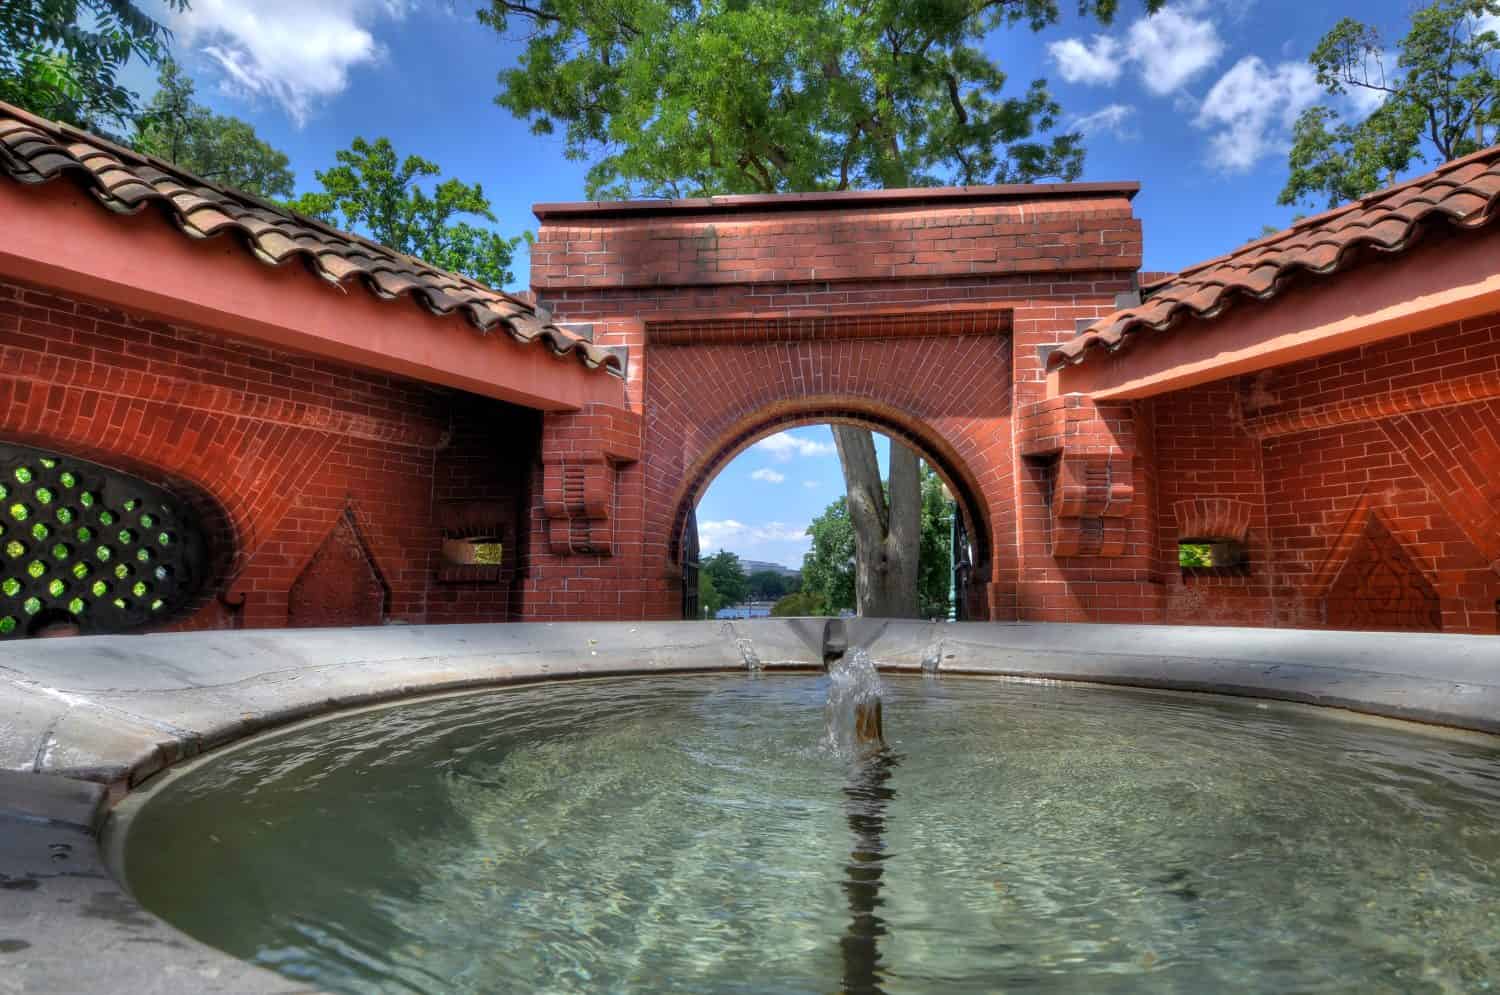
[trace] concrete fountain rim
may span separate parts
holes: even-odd
[[[0,963],[25,991],[272,992],[303,990],[281,977],[198,943],[142,909],[113,877],[98,840],[113,805],[156,773],[224,746],[317,717],[432,695],[576,678],[819,668],[828,652],[865,648],[889,671],[1018,678],[1201,692],[1292,702],[1494,735],[1500,733],[1500,640],[1487,636],[1228,628],[1019,623],[967,623],[848,619],[831,629],[826,619],[767,619],[729,622],[544,623],[213,632],[81,638],[6,644],[0,670],[0,883],[10,908],[0,920]]]

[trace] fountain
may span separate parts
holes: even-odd
[[[1500,750],[1491,739],[1450,739],[1406,725],[1340,718],[1298,706],[1168,692],[963,677],[886,676],[830,622],[823,638],[822,674],[782,670],[615,677],[433,698],[347,714],[258,737],[168,774],[131,797],[121,835],[122,872],[142,904],[205,942],[319,990],[440,992],[626,990],[662,992],[963,991],[1475,990],[1500,974],[1496,897],[1500,895]],[[882,722],[886,703],[900,719],[889,738]]]

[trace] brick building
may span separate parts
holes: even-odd
[[[969,618],[1232,624],[1495,632],[1500,591],[1500,244],[1500,150],[1490,150],[1175,275],[1143,276],[1134,184],[1070,184],[538,206],[531,300],[501,294],[63,127],[0,107],[0,278],[0,471],[27,518],[0,517],[19,554],[1,561],[0,616],[17,636],[60,611],[94,628],[680,617],[690,588],[694,506],[717,471],[753,441],[792,425],[833,421],[867,425],[908,442],[939,471],[957,498],[968,542],[962,612]],[[140,516],[175,521],[174,545],[145,549]]]

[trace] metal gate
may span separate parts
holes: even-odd
[[[696,518],[696,508],[688,514],[681,543],[682,574],[681,578],[682,592],[682,611],[684,619],[699,620],[702,616],[699,594],[699,560],[700,556],[699,539]]]
[[[972,567],[972,551],[963,516],[959,508],[955,504],[952,508],[952,541],[951,545],[952,565],[952,595],[950,611],[950,618],[954,620],[964,620],[967,615],[968,597]]]

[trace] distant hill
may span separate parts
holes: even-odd
[[[742,559],[741,564],[747,576],[761,571],[773,571],[785,577],[800,577],[800,570],[793,569],[779,563]]]

